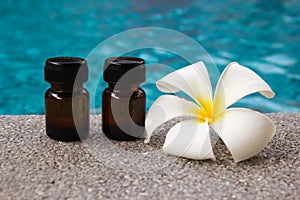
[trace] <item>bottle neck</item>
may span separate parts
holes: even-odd
[[[83,88],[83,84],[77,85],[63,85],[51,84],[51,90],[56,93],[75,93],[80,92]]]

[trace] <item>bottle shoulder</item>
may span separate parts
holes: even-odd
[[[79,91],[75,93],[67,93],[59,92],[55,92],[50,88],[46,90],[45,94],[45,98],[55,99],[59,100],[64,99],[71,99],[75,97],[87,97],[87,98],[89,97],[89,93],[87,89],[83,88]]]
[[[141,88],[136,88],[133,90],[127,89],[129,90],[114,90],[113,88],[109,88],[109,87],[104,89],[102,95],[105,96],[109,96],[113,98],[125,98],[129,97],[142,98],[146,97],[146,95],[145,91]]]
[[[82,88],[81,92],[79,93],[85,95],[89,95],[89,93],[87,89],[86,88]]]
[[[146,97],[146,93],[145,92],[142,88],[138,88],[138,89],[134,91],[133,95],[139,98],[139,97],[143,98],[141,97]]]

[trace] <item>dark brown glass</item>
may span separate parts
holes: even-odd
[[[45,108],[46,128],[46,132],[48,136],[54,139],[62,141],[76,141],[84,139],[88,136],[89,132],[89,94],[87,90],[82,87],[82,85],[73,87],[74,86],[59,85],[51,84],[51,88],[46,91],[45,96]]]
[[[123,141],[135,140],[143,137],[144,133],[146,95],[143,89],[139,88],[138,85],[124,85],[120,88],[115,88],[115,85],[110,83],[108,88],[103,91],[102,98],[102,129],[106,136],[111,139]],[[114,116],[113,109],[118,112]],[[127,115],[129,109],[130,116]]]

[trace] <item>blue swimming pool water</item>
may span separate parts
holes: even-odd
[[[0,2],[0,39],[0,56],[1,60],[0,75],[0,114],[19,114],[44,113],[43,95],[48,85],[43,80],[43,66],[46,58],[54,56],[68,55],[86,57],[94,47],[107,38],[126,30],[139,27],[162,27],[175,30],[185,34],[197,41],[206,49],[221,71],[230,61],[237,61],[244,65],[248,66],[264,78],[276,93],[276,97],[270,100],[266,100],[258,95],[254,95],[241,101],[237,106],[244,106],[265,112],[300,112],[300,62],[299,58],[300,40],[300,5],[297,0],[277,1],[250,0],[246,1],[235,0],[227,1],[178,1],[151,1],[141,0],[119,1],[67,0],[62,1],[4,0]],[[185,60],[174,54],[164,51],[143,49],[134,51],[127,54],[143,57],[148,63],[160,62],[176,69],[187,65]],[[148,95],[148,107],[158,95],[154,86],[145,85]],[[149,78],[162,77],[166,71],[149,69]],[[102,61],[108,56],[114,55],[113,48],[103,50],[100,60]],[[99,91],[105,86],[103,82],[99,82]],[[194,51],[183,44],[182,48],[188,51]],[[100,96],[97,102],[97,107],[101,105]],[[115,48],[123,43],[112,44]],[[95,81],[92,73],[89,80]],[[88,82],[87,87],[91,87]]]

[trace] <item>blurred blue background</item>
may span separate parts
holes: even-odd
[[[230,61],[237,61],[241,64],[249,67],[265,79],[276,93],[276,97],[269,100],[257,95],[252,95],[240,101],[237,106],[249,107],[264,112],[300,112],[300,53],[300,5],[298,0],[275,1],[253,0],[243,1],[237,0],[223,1],[219,0],[215,1],[205,0],[195,1],[168,0],[164,1],[152,0],[107,1],[73,0],[55,1],[45,0],[41,1],[31,0],[2,0],[0,4],[0,28],[0,56],[1,60],[0,75],[0,114],[44,114],[44,92],[49,86],[43,79],[43,69],[45,60],[49,57],[58,56],[71,56],[86,57],[92,49],[105,39],[126,30],[141,27],[160,27],[172,29],[187,35],[200,43],[207,51],[221,72]],[[161,62],[176,69],[184,66],[188,63],[178,56],[163,51],[139,50],[128,54],[142,57],[149,63]],[[148,108],[158,95],[152,92],[148,97]],[[165,75],[163,70],[158,70],[151,73],[159,77]],[[115,54],[108,49],[100,60]],[[94,75],[90,73],[90,81],[95,83]],[[99,85],[100,90],[106,86],[100,80]],[[101,106],[101,94],[98,98],[97,106]],[[145,89],[155,90],[153,86]],[[98,65],[104,65],[100,61]],[[88,89],[90,83],[86,83]]]

